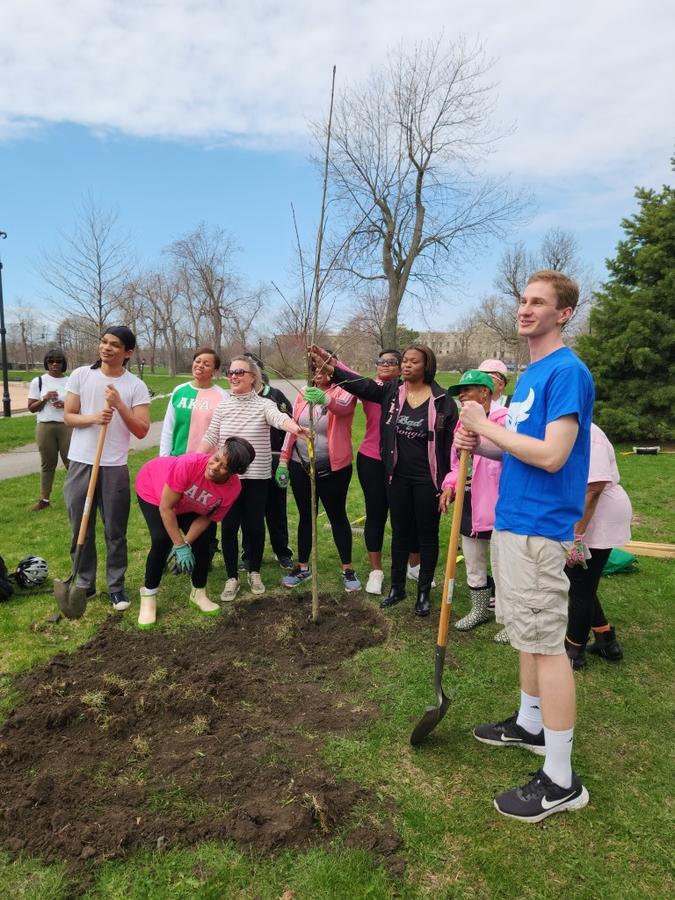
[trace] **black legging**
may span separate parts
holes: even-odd
[[[386,482],[386,475],[383,462],[367,456],[359,452],[357,456],[357,472],[363,492],[365,503],[366,519],[364,532],[366,548],[370,552],[379,553],[382,549],[384,532],[389,510]]]
[[[382,549],[385,526],[389,512],[389,503],[387,489],[387,478],[383,462],[367,456],[359,452],[357,456],[357,472],[364,496],[366,516],[364,534],[367,552],[380,553]],[[409,553],[419,553],[419,543],[416,530],[411,533]]]
[[[145,577],[145,587],[149,589],[157,588],[160,583],[168,555],[173,545],[173,541],[168,534],[161,517],[159,507],[138,497],[139,506],[148,526],[151,539],[151,546],[146,560]],[[208,528],[191,544],[195,559],[195,565],[192,572],[192,585],[196,588],[206,587],[210,555],[210,537]],[[185,535],[194,520],[199,516],[195,513],[185,513],[177,516],[178,526]]]
[[[420,552],[420,568],[418,585],[420,590],[430,590],[438,558],[439,548],[439,531],[440,513],[438,507],[439,495],[432,481],[419,483],[394,474],[388,490],[392,532],[391,567],[391,587],[403,591],[405,584],[408,556],[411,543],[417,536]]]
[[[587,560],[587,570],[580,566],[566,567],[565,572],[570,582],[567,637],[574,643],[581,645],[586,644],[591,626],[597,628],[608,624],[601,604],[597,595],[597,591],[601,575],[612,549],[590,549],[591,558]]]
[[[352,563],[352,536],[351,527],[346,511],[346,498],[352,474],[352,464],[317,479],[317,504],[321,500],[331,525],[334,541],[343,564]],[[298,536],[298,560],[304,563],[309,561],[312,545],[311,518],[311,489],[309,476],[299,462],[291,460],[289,464],[290,483],[299,513]]]
[[[265,538],[265,513],[270,479],[251,479],[241,478],[242,490],[237,500],[229,510],[222,523],[222,548],[225,566],[228,578],[238,577],[238,533],[240,525],[246,536],[249,571],[259,572],[261,567]]]

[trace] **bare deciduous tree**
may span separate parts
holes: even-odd
[[[200,343],[199,321],[203,318],[208,321],[209,331],[213,337],[215,349],[220,352],[227,325],[240,310],[243,291],[239,280],[233,270],[234,255],[239,249],[232,235],[222,228],[215,226],[210,229],[202,222],[197,228],[172,243],[167,250],[173,263],[180,275],[180,288],[185,297],[195,332],[194,337],[196,344]]]
[[[61,243],[57,250],[44,256],[40,269],[43,278],[56,294],[52,298],[57,308],[84,329],[87,336],[98,338],[106,325],[110,325],[117,315],[120,302],[131,278],[133,263],[129,239],[118,234],[116,213],[96,206],[91,197],[82,201],[78,222],[72,235],[62,235]]]
[[[477,311],[477,318],[492,331],[521,364],[526,358],[524,342],[519,338],[516,317],[518,305],[530,275],[538,270],[549,269],[563,272],[576,280],[580,289],[580,298],[572,323],[566,330],[567,334],[574,335],[578,329],[584,327],[594,287],[594,279],[590,270],[581,257],[577,240],[573,233],[559,228],[551,228],[543,237],[541,246],[536,253],[528,252],[523,242],[519,242],[508,248],[501,257],[494,283],[499,293],[484,298]]]
[[[337,101],[333,124],[333,148],[330,159],[334,199],[341,206],[348,233],[340,269],[359,282],[383,282],[387,297],[382,339],[384,344],[394,344],[399,309],[406,290],[414,284],[426,289],[440,278],[448,279],[466,257],[493,236],[503,236],[507,225],[522,211],[522,202],[501,182],[475,174],[494,140],[488,132],[492,89],[485,79],[488,66],[481,47],[460,41],[451,45],[441,40],[415,46],[409,53],[400,47],[383,70],[373,74],[365,85],[345,89]]]

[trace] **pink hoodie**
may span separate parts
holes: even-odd
[[[332,385],[325,392],[328,396],[327,408],[331,414],[328,419],[328,449],[331,471],[336,471],[349,465],[352,461],[352,424],[357,398],[338,386]],[[287,466],[290,459],[296,439],[296,435],[292,433],[287,433],[280,455],[280,464]],[[308,405],[301,392],[296,395],[293,410],[293,418],[297,421],[304,408]]]
[[[493,460],[474,454],[472,458],[471,493],[472,531],[476,533],[491,531],[494,525],[496,504],[498,497],[499,482],[502,466],[501,461]],[[442,486],[444,490],[449,487],[456,488],[459,465],[459,456],[453,443],[451,451],[451,469],[443,481]],[[505,427],[505,421],[508,415],[508,409],[504,407],[497,407],[490,410],[488,417],[490,421]]]

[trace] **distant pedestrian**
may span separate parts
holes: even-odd
[[[64,423],[64,404],[66,396],[67,374],[67,360],[61,348],[51,348],[44,358],[44,367],[47,373],[31,380],[28,395],[28,410],[37,415],[36,439],[41,460],[40,496],[31,511],[39,511],[50,507],[50,499],[56,468],[60,457],[66,469],[68,468],[68,451],[70,444],[72,429]]]

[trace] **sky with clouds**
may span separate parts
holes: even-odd
[[[2,245],[6,302],[38,302],[45,292],[35,268],[40,255],[74,227],[78,204],[85,194],[118,211],[120,224],[132,233],[142,259],[156,259],[164,245],[203,219],[233,230],[243,247],[238,267],[252,281],[282,280],[293,250],[289,205],[294,201],[303,227],[310,230],[318,214],[318,178],[306,159],[311,148],[307,123],[326,114],[332,63],[336,64],[338,85],[360,82],[398,47],[436,36],[480,38],[492,63],[496,127],[505,134],[488,164],[491,171],[532,192],[536,202],[530,221],[512,236],[535,244],[545,229],[556,225],[576,233],[588,262],[602,275],[604,258],[614,252],[621,217],[632,213],[634,185],[658,186],[670,178],[669,159],[673,151],[673,110],[675,6],[670,0],[568,0],[564,3],[484,0],[471,5],[442,0],[345,0],[331,7],[306,0],[172,0],[25,0],[0,5],[0,226],[10,237]],[[446,303],[448,320],[490,288],[491,274],[502,247],[492,246],[467,270],[453,311]]]

